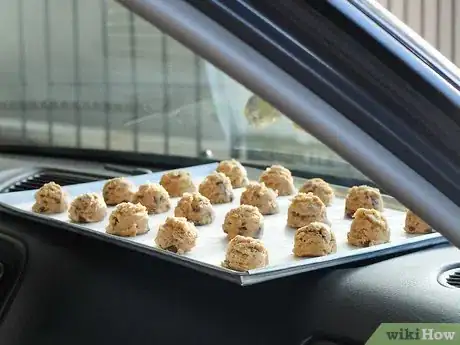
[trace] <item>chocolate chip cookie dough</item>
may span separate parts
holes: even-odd
[[[229,203],[233,201],[234,195],[232,185],[230,180],[224,173],[214,172],[206,177],[200,185],[199,188],[199,193],[208,198],[212,204],[218,204]]]
[[[404,229],[407,233],[412,234],[423,234],[432,233],[433,231],[432,227],[415,214],[410,210],[406,211],[405,225]]]
[[[159,184],[153,183],[148,183],[139,186],[138,190],[135,194],[133,198],[133,203],[139,203],[146,207],[148,214],[158,214],[166,212],[171,208],[171,204],[169,195],[165,188]]]
[[[103,188],[103,197],[106,204],[110,206],[114,206],[119,204],[123,202],[131,202],[136,191],[134,184],[130,181],[123,177],[119,177],[110,180],[106,182]]]
[[[326,207],[319,197],[311,193],[298,193],[292,200],[290,205],[288,209],[288,214],[287,223],[289,227],[296,228],[300,228],[308,225],[313,222],[320,222],[330,224],[329,220],[327,218],[327,214]]]
[[[313,222],[306,226],[297,229],[295,235],[293,252],[296,257],[316,257],[323,256],[334,253],[337,251],[336,239],[334,234],[328,225],[320,222]]]
[[[345,210],[345,215],[351,218],[356,211],[360,208],[374,209],[380,212],[384,211],[383,210],[383,201],[379,190],[365,185],[360,186],[355,186],[349,189],[348,193],[346,197]]]
[[[197,192],[193,193],[185,193],[179,201],[175,209],[174,214],[177,217],[183,217],[197,226],[210,224],[214,221],[215,215],[212,205],[209,199]]]
[[[260,237],[263,230],[264,220],[263,215],[259,211],[257,207],[248,205],[242,205],[238,207],[233,209],[232,209],[226,214],[224,222],[222,226],[223,230],[227,235],[227,238],[230,240],[239,235],[247,237],[257,238]]]
[[[193,223],[187,221],[187,219],[183,217],[168,217],[164,223],[159,228],[155,241],[156,245],[162,249],[176,253],[183,254],[189,251],[195,247],[198,234],[196,229]]]
[[[160,184],[164,187],[171,197],[181,197],[185,193],[191,193],[196,191],[196,187],[193,182],[190,173],[184,170],[178,170],[174,171],[168,172],[161,177]]]
[[[319,197],[326,206],[330,206],[333,201],[335,196],[334,191],[330,185],[322,179],[318,178],[314,178],[306,181],[303,185],[299,190],[299,192],[306,193],[310,192]]]
[[[242,272],[258,268],[266,267],[269,263],[269,259],[268,252],[263,243],[259,240],[238,235],[229,242],[226,253],[226,257],[222,265],[223,267]]]
[[[353,220],[351,224],[350,230],[347,235],[348,243],[354,246],[361,247],[366,247],[386,243],[390,241],[390,230],[386,219],[379,211],[372,209],[359,208],[353,216]]]
[[[68,196],[66,192],[62,188],[62,187],[54,182],[50,182],[43,185],[35,194],[35,202],[32,207],[32,211],[36,213],[51,214],[56,214],[65,212],[68,208],[69,204]]]
[[[266,187],[264,183],[250,182],[246,188],[241,195],[240,200],[240,204],[250,205],[254,206],[258,208],[261,214],[268,215],[275,214],[279,212],[279,206],[277,200],[278,193],[270,188]]]
[[[233,188],[240,188],[246,186],[248,182],[247,174],[246,170],[241,163],[233,159],[231,160],[225,160],[220,162],[216,170],[218,172],[224,173],[230,180]]]
[[[87,193],[78,196],[73,200],[70,206],[69,211],[69,217],[71,221],[78,223],[91,223],[98,222],[102,221],[105,217],[107,212],[107,207],[102,196],[96,193]]]
[[[291,195],[295,193],[295,188],[293,178],[290,171],[282,166],[278,165],[273,165],[265,170],[261,175],[259,182],[263,182],[267,187],[277,191],[279,196],[284,196]]]
[[[129,202],[119,203],[110,216],[109,219],[109,223],[106,228],[106,233],[124,237],[132,237],[146,233],[149,231],[149,219],[146,207],[140,204],[134,204]]]

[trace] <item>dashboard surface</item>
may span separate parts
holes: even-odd
[[[438,273],[452,267],[460,267],[460,253],[456,248],[446,245],[383,260],[305,274],[255,286],[242,287],[117,246],[4,214],[0,214],[0,261],[5,267],[0,284],[0,337],[2,345],[150,344],[298,344],[311,335],[321,333],[337,340],[337,344],[345,344],[345,338],[363,344],[382,322],[460,322],[460,289],[446,287],[438,283]],[[0,178],[9,179],[15,174],[9,170],[38,166],[45,166],[84,170],[104,174],[109,174],[102,163],[19,156],[3,155],[0,159]]]

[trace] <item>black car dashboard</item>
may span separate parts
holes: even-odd
[[[111,344],[300,344],[307,339],[312,343],[345,344],[363,344],[382,322],[460,322],[460,283],[455,279],[439,282],[440,274],[446,270],[460,268],[460,252],[452,246],[439,246],[405,255],[310,273],[253,286],[241,287],[152,257],[91,238],[5,214],[0,214],[0,310],[1,314],[0,337],[2,345]],[[70,160],[5,155],[0,160],[2,189],[9,188],[6,184],[35,173],[38,169],[56,169],[83,172],[92,178],[104,178],[123,174],[108,170],[105,164]]]

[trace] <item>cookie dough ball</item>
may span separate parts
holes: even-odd
[[[432,233],[433,231],[432,227],[424,221],[411,211],[407,209],[405,221],[405,225],[404,229],[407,233],[412,234],[423,234]]]
[[[353,216],[353,220],[351,224],[350,230],[347,235],[348,243],[354,246],[361,247],[366,247],[386,243],[390,241],[390,232],[387,221],[383,215],[379,211],[372,209],[359,208]]]
[[[383,210],[383,201],[379,190],[365,185],[360,186],[355,186],[349,189],[346,199],[345,208],[345,215],[351,218],[358,209],[361,208],[374,209],[380,212],[384,211]]]
[[[267,188],[264,183],[251,182],[246,188],[241,195],[240,200],[240,204],[250,205],[254,206],[258,208],[261,214],[268,215],[275,214],[279,212],[279,206],[277,200],[278,193],[271,188]]]
[[[233,188],[240,188],[246,186],[248,182],[247,174],[246,170],[241,163],[233,159],[229,160],[221,161],[218,166],[216,170],[218,172],[224,173],[230,180]]]
[[[212,204],[218,204],[229,203],[233,201],[234,197],[232,185],[230,180],[224,173],[214,172],[206,177],[199,187],[199,193],[208,198]]]
[[[227,238],[230,240],[239,235],[247,237],[258,238],[261,234],[263,230],[264,220],[263,215],[259,211],[257,207],[249,205],[242,205],[238,207],[231,210],[226,214],[224,222],[222,226],[223,230],[227,235]]]
[[[62,187],[54,182],[50,182],[43,185],[35,194],[35,202],[32,207],[32,211],[36,213],[51,214],[63,213],[67,210],[69,205],[68,196],[66,192],[62,188]]]
[[[323,256],[334,253],[337,251],[336,239],[334,234],[328,225],[320,222],[313,222],[306,226],[300,228],[296,231],[294,239],[294,247],[293,252],[296,257],[316,257]]]
[[[185,193],[178,203],[173,214],[177,217],[183,217],[196,225],[205,225],[210,224],[214,221],[215,215],[212,205],[208,198],[205,197],[197,192],[193,193]]]
[[[158,247],[165,250],[179,254],[183,254],[189,251],[195,247],[198,235],[195,226],[184,217],[168,217],[164,224],[160,225],[155,241]]]
[[[139,186],[138,190],[135,194],[133,198],[133,203],[139,203],[145,206],[149,214],[157,214],[167,212],[171,208],[171,204],[169,195],[167,191],[161,185],[153,183],[149,183]]]
[[[310,192],[319,197],[326,206],[330,206],[333,201],[335,196],[334,191],[330,185],[322,179],[318,178],[314,178],[306,181],[303,185],[299,190],[299,192],[306,193]]]
[[[123,177],[119,177],[110,180],[106,182],[103,188],[103,197],[107,205],[112,206],[117,205],[123,202],[131,202],[135,193],[135,188],[134,184],[130,181]]]
[[[132,237],[146,233],[149,231],[149,219],[146,207],[140,204],[134,204],[129,202],[125,202],[118,205],[111,214],[109,218],[109,223],[106,228],[106,233],[124,237]]]
[[[290,205],[288,209],[288,216],[287,223],[289,227],[296,228],[300,228],[308,225],[313,222],[321,222],[326,224],[330,224],[327,218],[327,214],[326,207],[319,197],[311,193],[298,193],[292,200]]]
[[[295,193],[295,188],[291,172],[287,169],[279,165],[273,165],[262,173],[260,177],[260,182],[264,182],[267,187],[277,191],[279,196],[284,196],[291,195]]]
[[[266,267],[268,265],[269,261],[268,251],[260,240],[255,239],[238,235],[230,241],[227,248],[225,261],[221,265],[225,267],[234,270],[243,272],[254,269]]]
[[[78,196],[74,199],[70,205],[69,212],[69,217],[71,221],[78,223],[91,223],[98,222],[102,221],[105,217],[107,212],[107,207],[102,196],[96,193],[87,193]]]
[[[185,193],[192,193],[196,191],[196,187],[193,182],[190,173],[184,170],[178,170],[174,171],[168,172],[161,177],[160,184],[164,187],[171,197],[181,197]]]

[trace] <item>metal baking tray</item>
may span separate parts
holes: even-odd
[[[210,225],[197,227],[199,236],[197,245],[191,252],[184,255],[175,254],[156,248],[154,240],[159,226],[168,215],[172,215],[175,206],[179,198],[172,198],[172,209],[168,213],[150,216],[150,231],[146,234],[131,238],[124,238],[106,234],[105,227],[113,207],[109,207],[109,211],[104,221],[91,224],[74,224],[69,222],[66,213],[55,215],[41,215],[33,213],[31,209],[36,191],[17,192],[0,195],[0,210],[17,214],[42,223],[49,224],[84,235],[91,236],[166,260],[242,285],[250,285],[309,271],[317,270],[390,254],[403,252],[447,242],[439,233],[420,235],[408,235],[403,230],[405,215],[404,208],[390,196],[383,196],[385,207],[384,214],[388,220],[391,231],[391,243],[364,248],[356,248],[347,244],[346,236],[352,221],[344,218],[344,205],[347,188],[333,185],[336,193],[335,201],[328,209],[328,216],[337,240],[337,253],[319,258],[295,258],[292,254],[294,230],[286,226],[287,210],[292,196],[279,197],[280,214],[266,216],[262,240],[269,251],[270,264],[266,268],[252,270],[245,272],[238,272],[223,268],[221,264],[225,257],[225,252],[228,241],[222,229],[222,224],[226,213],[232,208],[238,206],[242,188],[234,190],[235,196],[233,203],[213,206],[216,212],[216,220]],[[88,192],[101,192],[105,181],[94,182],[64,187],[71,197]],[[199,184],[206,176],[216,169],[217,164],[213,163],[184,169],[190,172],[195,183]],[[164,171],[139,176],[127,177],[137,185],[148,182],[159,182]],[[256,181],[259,177],[261,170],[248,168],[249,178]],[[304,180],[295,178],[296,187],[300,186]]]

